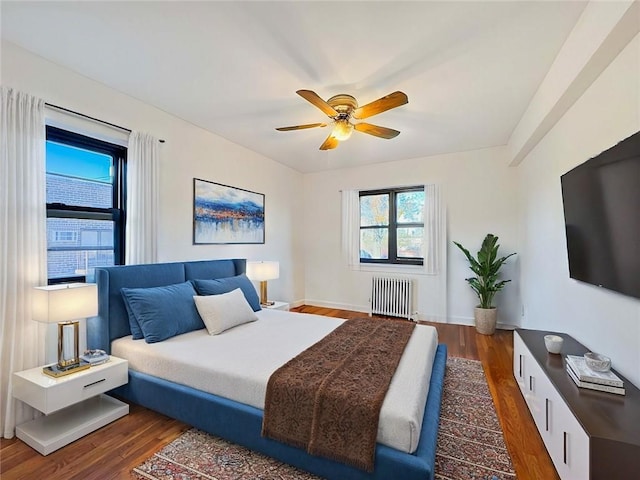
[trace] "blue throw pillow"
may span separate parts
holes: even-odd
[[[147,343],[153,343],[162,341],[177,335],[204,328],[205,326],[197,311],[193,298],[196,294],[193,286],[189,281],[178,284],[148,288],[122,288],[121,293],[138,323]]]
[[[144,337],[143,333],[133,311],[132,311],[127,297],[122,291],[124,288],[121,291],[126,311],[128,316],[130,328],[133,340],[143,339]]]
[[[192,280],[199,295],[215,295],[227,293],[239,288],[241,289],[246,299],[253,311],[257,311],[261,310],[260,301],[257,293],[252,283],[244,273],[238,276],[209,280]]]

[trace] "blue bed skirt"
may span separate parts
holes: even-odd
[[[145,374],[129,370],[129,383],[112,392],[130,401],[184,422],[195,427],[325,478],[336,480],[370,480],[374,479],[433,480],[437,437],[447,355],[446,345],[440,343],[436,352],[418,448],[414,454],[408,454],[379,444],[376,449],[375,472],[370,473],[324,458],[313,456],[304,451],[261,436],[263,412],[259,409]]]

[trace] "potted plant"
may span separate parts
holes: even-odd
[[[453,242],[464,254],[469,262],[470,268],[476,276],[465,279],[478,296],[480,303],[475,309],[474,315],[477,331],[482,334],[489,335],[494,333],[497,320],[497,309],[492,304],[495,294],[502,289],[509,280],[498,280],[499,271],[507,259],[516,254],[514,253],[498,258],[498,237],[489,233],[484,239],[480,248],[475,259],[459,242]]]

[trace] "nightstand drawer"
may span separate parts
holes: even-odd
[[[22,372],[14,373],[13,378],[13,396],[42,412],[48,414],[97,395],[127,383],[128,379],[128,361],[111,356],[110,362],[97,366],[93,366],[86,370],[62,377],[55,378],[45,375],[40,367]]]

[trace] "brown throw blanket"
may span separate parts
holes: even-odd
[[[392,378],[415,325],[409,322],[362,318],[347,321],[316,343],[281,367],[272,374],[267,385],[262,433],[263,435],[306,450],[310,453],[342,462],[370,472],[373,470],[380,409]]]

